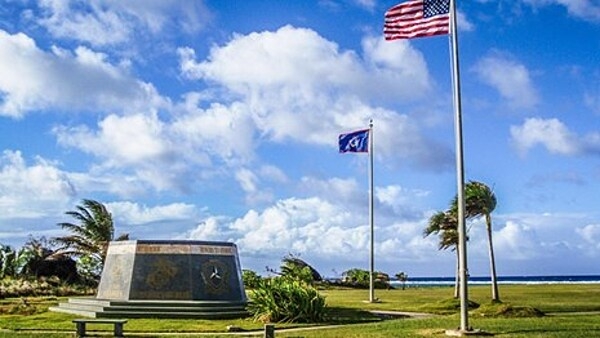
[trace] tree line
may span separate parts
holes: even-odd
[[[34,279],[56,277],[62,282],[72,284],[77,283],[93,287],[97,286],[105,259],[109,242],[116,240],[125,240],[129,238],[128,234],[116,236],[112,215],[102,203],[89,199],[83,199],[80,205],[77,205],[75,210],[64,213],[72,218],[74,222],[63,222],[56,224],[67,231],[66,235],[48,239],[44,237],[36,238],[32,237],[19,249],[15,249],[8,245],[0,245],[0,279],[4,280],[8,279],[27,278]]]
[[[99,281],[110,241],[129,240],[129,234],[115,235],[115,228],[112,215],[102,203],[89,199],[84,199],[73,210],[65,212],[75,221],[57,223],[61,228],[67,230],[67,235],[50,238],[30,238],[18,251],[10,246],[0,244],[0,279],[59,277],[61,282],[81,284],[95,288]],[[481,217],[485,219],[490,267],[492,294],[492,301],[500,301],[497,279],[492,237],[492,212],[496,209],[497,200],[493,191],[485,183],[470,180],[465,186],[465,217],[467,221],[472,221]],[[424,237],[435,235],[439,236],[438,249],[443,250],[450,249],[456,253],[458,262],[458,203],[456,195],[451,201],[448,209],[434,213],[429,219],[426,227],[423,232]],[[281,273],[267,267],[267,271],[309,283],[322,280],[321,275],[311,266],[296,256],[288,255],[282,260]],[[344,286],[369,287],[370,275],[369,271],[354,268],[344,272],[340,284]],[[378,270],[375,274],[375,286],[379,288],[389,288],[390,276]],[[261,277],[251,270],[243,270],[243,280],[250,289]],[[394,275],[404,288],[409,275],[404,272],[399,272]],[[458,287],[455,287],[455,297],[458,297]]]

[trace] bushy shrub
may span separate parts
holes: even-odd
[[[258,275],[255,271],[251,270],[243,269],[242,272],[242,278],[245,288],[250,289],[254,289],[258,287],[261,280],[262,279],[260,275]]]
[[[277,278],[262,279],[256,289],[254,289],[249,306],[249,310],[256,321],[265,322],[319,322],[323,320],[325,311],[325,298],[313,287],[299,280],[285,277],[275,277]]]
[[[356,268],[354,268],[343,272],[342,285],[347,286],[358,288],[370,288],[370,271],[365,270]],[[374,287],[379,289],[383,289],[390,288],[389,279],[389,275],[383,272],[375,271],[374,274]]]
[[[74,284],[68,284],[55,277],[48,278],[31,279],[15,278],[5,278],[0,281],[0,298],[24,297],[55,296],[84,295],[88,295],[93,294],[95,290],[91,288]]]

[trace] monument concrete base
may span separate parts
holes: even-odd
[[[241,276],[241,269],[235,244],[227,242],[185,241],[158,241],[139,240],[135,241],[119,241],[110,243],[96,298],[70,298],[69,302],[50,309],[54,311],[65,312],[92,317],[111,317],[132,318],[149,317],[172,318],[216,318],[245,316],[247,300]]]

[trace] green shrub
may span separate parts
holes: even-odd
[[[43,277],[38,279],[14,278],[5,278],[0,281],[0,298],[25,297],[56,296],[81,295],[88,295],[93,294],[95,290],[88,287],[75,284],[68,284],[55,277],[51,277],[47,278]]]
[[[511,318],[538,317],[543,317],[545,314],[540,310],[536,308],[529,306],[513,306],[512,304],[508,304],[499,302],[492,302],[492,303],[483,305],[474,312],[474,314],[484,317],[507,317]]]
[[[283,277],[275,277],[277,278],[262,279],[257,287],[253,292],[249,306],[249,310],[253,316],[255,321],[266,322],[297,322],[310,323],[323,321],[325,310],[325,298],[319,294],[317,290],[311,286],[301,281]]]
[[[262,277],[255,272],[256,271],[244,269],[242,271],[242,278],[245,288],[250,289],[254,289],[258,287]]]
[[[370,271],[365,270],[363,269],[353,268],[342,273],[342,280],[341,284],[345,286],[357,288],[370,288]],[[385,273],[378,271],[374,271],[374,288],[381,289],[388,289],[391,287],[389,283],[389,275]]]

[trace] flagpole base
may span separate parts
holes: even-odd
[[[364,300],[363,303],[380,303],[382,302],[379,298],[375,298],[372,300]]]
[[[492,336],[493,334],[477,329],[469,328],[471,329],[464,330],[458,329],[454,329],[446,330],[445,332],[446,336],[456,337],[471,336]]]

